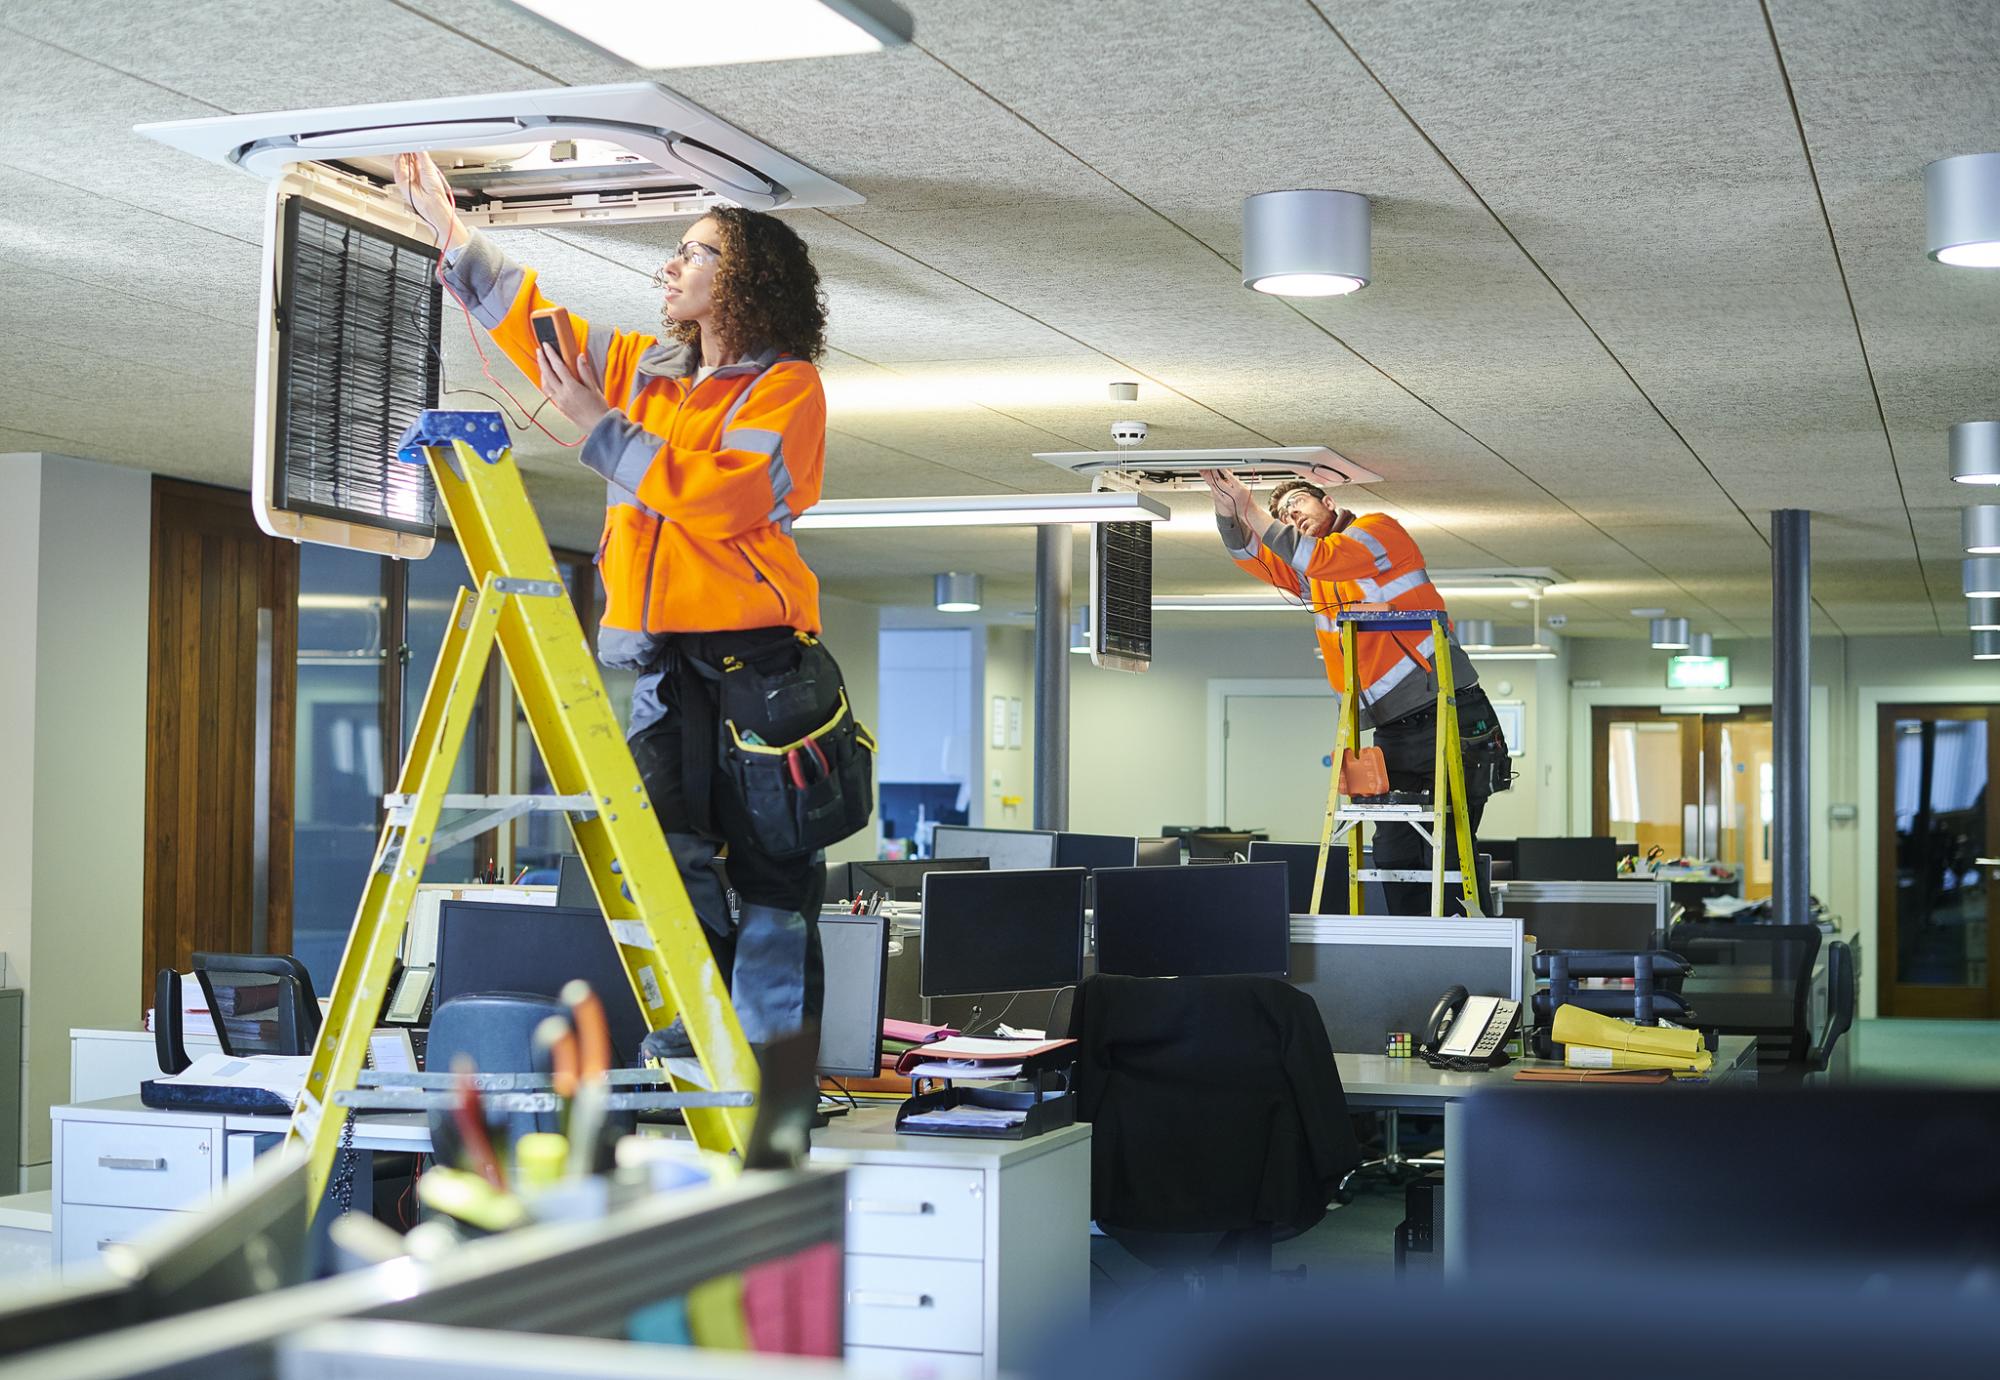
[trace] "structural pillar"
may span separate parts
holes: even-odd
[[[1033,817],[1035,828],[1060,830],[1068,827],[1069,775],[1069,631],[1074,529],[1068,524],[1049,524],[1036,527],[1035,740]]]
[[[1783,509],[1772,514],[1773,619],[1773,729],[1775,790],[1772,845],[1774,866],[1773,919],[1784,924],[1810,924],[1809,762],[1810,758],[1810,623],[1811,591],[1809,511]]]

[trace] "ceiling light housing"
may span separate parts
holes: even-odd
[[[664,69],[864,54],[908,43],[915,32],[911,15],[891,0],[726,0],[722,3],[664,4],[656,0],[510,0],[513,5],[607,55],[643,69]]]
[[[823,500],[793,521],[794,530],[815,530],[985,526],[1028,526],[1170,521],[1172,513],[1162,502],[1134,492],[1104,492],[1100,493],[977,495],[873,499]]]
[[[1493,620],[1488,619],[1461,619],[1456,621],[1454,630],[1461,646],[1466,648],[1493,646],[1495,641]]]
[[[1974,597],[1967,600],[1968,626],[1973,631],[2000,631],[2000,597]]]
[[[1034,453],[1036,458],[1091,480],[1099,488],[1114,488],[1207,491],[1199,471],[1213,469],[1229,471],[1251,488],[1273,487],[1282,481],[1304,477],[1325,488],[1381,482],[1382,476],[1324,446],[1165,450],[1130,448],[1105,451]]]
[[[1948,432],[1948,449],[1951,479],[1962,484],[1991,485],[2000,484],[2000,421],[1967,421],[1952,425]]]
[[[1972,556],[1962,560],[1962,592],[1969,599],[2000,598],[2000,556]]]
[[[946,572],[937,574],[934,578],[935,607],[940,612],[955,613],[980,611],[982,597],[981,578],[977,573]]]
[[[1371,222],[1369,200],[1359,193],[1334,190],[1284,190],[1251,195],[1243,200],[1243,286],[1275,296],[1320,297],[1346,295],[1367,286],[1371,276]]]
[[[1971,633],[1972,645],[1972,656],[1974,660],[2000,660],[2000,630],[1976,630]]]
[[[1933,260],[1950,266],[1991,269],[2000,267],[2000,153],[1963,155],[1934,161],[1924,168],[1926,207],[1926,254]]]
[[[1714,655],[1712,634],[1705,632],[1691,634],[1687,651],[1683,655],[1682,659],[1713,659]]]
[[[1651,620],[1650,631],[1651,647],[1656,650],[1685,651],[1689,648],[1691,637],[1688,619],[1679,617],[1663,617]]]
[[[2000,554],[2000,505],[1982,504],[1967,507],[1961,510],[1961,531],[1964,550],[1968,555],[1989,555]]]

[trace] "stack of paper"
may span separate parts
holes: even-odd
[[[1039,1054],[1073,1044],[1074,1040],[1021,1041],[957,1036],[931,1042],[912,1049],[904,1054],[898,1064],[898,1071],[905,1074],[918,1074],[921,1066],[924,1076],[963,1077],[968,1075],[945,1072],[930,1073],[934,1066],[971,1066],[970,1076],[992,1078],[1015,1076],[1020,1073],[1023,1060]]]
[[[904,1118],[903,1124],[933,1129],[951,1129],[990,1132],[1012,1128],[1024,1123],[1027,1113],[1023,1110],[962,1106],[920,1113]]]
[[[214,1021],[206,1005],[206,1000],[199,982],[193,973],[181,974],[182,1007],[182,1040],[198,1039],[214,1042],[218,1040]],[[155,1008],[148,1007],[145,1014],[144,1027],[147,1032],[155,1031],[157,1016]],[[237,1033],[232,1028],[232,1037]]]
[[[1565,1063],[1570,1068],[1634,1070],[1662,1069],[1686,1073],[1707,1073],[1713,1057],[1705,1047],[1699,1031],[1666,1026],[1642,1026],[1566,1004],[1556,1009],[1550,1037],[1565,1048]]]

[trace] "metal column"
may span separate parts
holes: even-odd
[[[1775,792],[1773,825],[1774,919],[1785,924],[1810,923],[1809,877],[1810,623],[1811,591],[1809,511],[1781,510],[1773,513],[1772,534],[1773,605],[1773,725]]]
[[[1037,526],[1036,563],[1034,825],[1042,829],[1066,829],[1068,824],[1069,778],[1069,630],[1074,528],[1064,523]]]

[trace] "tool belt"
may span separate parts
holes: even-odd
[[[1467,799],[1482,799],[1510,789],[1514,775],[1506,741],[1483,694],[1474,702],[1467,693],[1469,702],[1460,706],[1460,737]],[[1382,749],[1390,779],[1422,777],[1427,787],[1435,765],[1436,706],[1431,704],[1375,728],[1375,745]]]
[[[699,635],[673,639],[664,670],[677,679],[677,700],[684,716],[682,740],[685,797],[696,826],[731,840],[742,839],[775,858],[807,856],[860,830],[873,815],[872,760],[877,744],[853,716],[838,664],[819,639],[804,631],[768,629],[751,633]]]

